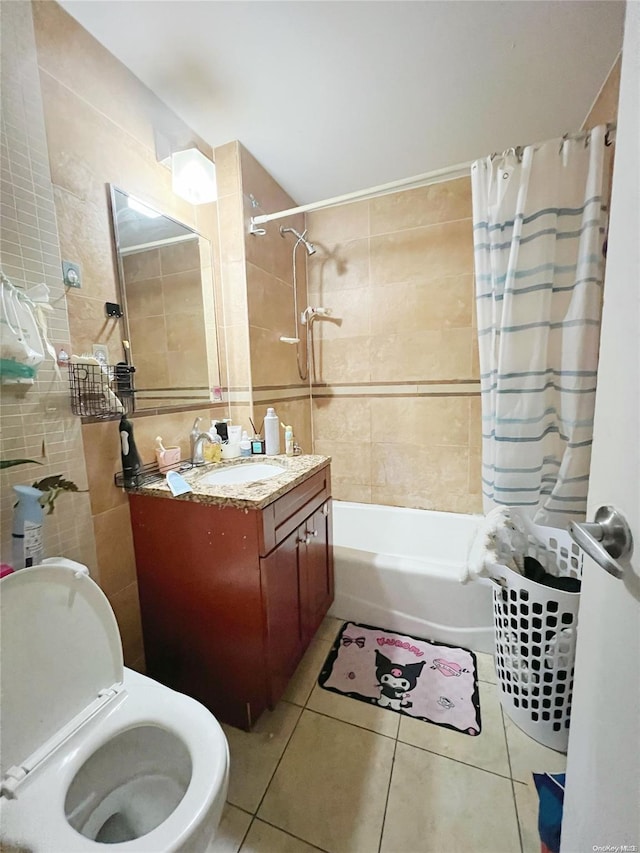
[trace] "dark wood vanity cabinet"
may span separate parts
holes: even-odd
[[[147,669],[149,676],[204,703],[220,720],[248,730],[266,707],[274,708],[333,600],[332,527],[330,473],[328,465],[261,510],[244,509],[134,494],[129,496],[134,538]]]

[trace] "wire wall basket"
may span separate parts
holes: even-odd
[[[134,412],[135,407],[135,395],[134,380],[135,366],[124,364],[111,365],[105,364],[69,364],[69,377],[72,412],[77,415],[111,419]]]

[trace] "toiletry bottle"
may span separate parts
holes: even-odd
[[[268,456],[278,455],[280,452],[280,421],[274,409],[270,407],[267,411],[264,421],[265,449],[265,454]]]
[[[44,556],[42,529],[43,525],[43,508],[40,502],[43,492],[32,487],[19,485],[13,487],[19,499],[18,503],[15,509],[12,535],[13,551],[13,565],[15,570],[40,564]]]
[[[240,449],[240,457],[250,457],[252,453],[251,441],[246,430],[243,430],[242,437],[239,445]]]
[[[203,451],[203,456],[206,463],[215,463],[220,462],[222,455],[222,440],[213,426],[212,427],[208,434],[209,434],[211,441],[204,444]]]
[[[133,432],[133,427],[130,421],[123,415],[120,420],[119,431],[121,443],[121,454],[123,470],[124,487],[132,487],[138,485],[138,476],[142,467],[140,459],[135,443]]]
[[[196,417],[192,428],[190,432],[190,456],[192,463],[194,458],[195,446],[197,439],[200,433],[200,425],[201,417]],[[213,426],[213,420],[212,423]]]
[[[265,451],[265,442],[263,438],[256,434],[251,441],[251,455],[264,455]]]
[[[285,454],[290,457],[294,455],[294,439],[293,430],[291,425],[287,425],[285,428]]]

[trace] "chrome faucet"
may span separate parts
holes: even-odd
[[[197,466],[205,464],[205,461],[203,453],[203,446],[205,441],[211,444],[217,443],[207,432],[198,432],[192,442],[192,464]]]

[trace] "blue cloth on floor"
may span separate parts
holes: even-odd
[[[539,796],[539,804],[538,829],[541,841],[551,853],[559,853],[560,847],[561,829],[565,784],[565,774],[539,774],[534,773],[533,777]]]

